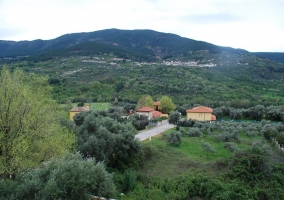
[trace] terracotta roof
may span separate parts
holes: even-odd
[[[216,121],[216,116],[212,114],[211,117],[211,121]]]
[[[150,112],[154,111],[154,109],[149,107],[143,107],[135,111],[138,112]]]
[[[208,107],[202,106],[198,106],[200,107],[195,107],[191,109],[189,109],[185,112],[190,113],[212,113],[213,111],[213,109]]]
[[[160,105],[160,101],[156,101],[155,103],[154,101],[154,106],[159,106]]]
[[[73,108],[69,111],[72,112],[77,112],[88,111],[91,109],[84,107],[77,107]]]
[[[162,115],[162,113],[158,111],[154,111],[152,115],[154,117],[152,118],[160,117],[158,116]]]

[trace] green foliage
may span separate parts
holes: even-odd
[[[77,107],[83,107],[84,106],[84,102],[79,102],[77,105]]]
[[[275,125],[269,124],[267,124],[263,126],[261,132],[263,134],[264,138],[270,141],[277,136],[278,132],[279,133]]]
[[[17,185],[13,193],[10,194],[10,198],[14,199],[86,199],[90,199],[91,196],[109,197],[113,196],[115,190],[112,175],[107,172],[103,163],[95,163],[95,159],[83,159],[79,153],[73,154],[69,153],[59,160],[60,161],[53,160],[38,168],[30,171],[27,173],[22,175],[18,178]]]
[[[208,143],[202,141],[201,144],[202,147],[205,152],[207,152],[207,158],[208,156],[208,152],[213,153],[215,153],[215,149]]]
[[[280,145],[284,145],[284,132],[281,132],[281,133],[277,135],[276,139]]]
[[[203,135],[203,133],[197,128],[190,128],[187,134],[185,134],[189,137],[202,137]]]
[[[173,102],[171,98],[167,96],[163,96],[160,101],[160,106],[163,113],[170,113],[175,110],[176,107]]]
[[[172,145],[176,146],[180,146],[182,142],[182,140],[181,133],[179,132],[172,132],[168,135],[167,136],[167,142]]]
[[[129,122],[137,129],[135,130],[144,130],[145,128],[149,123],[148,117],[143,115],[133,114],[126,120]]]
[[[153,108],[154,106],[154,102],[151,96],[149,95],[145,95],[141,97],[138,101],[136,107],[138,109],[145,106],[148,107],[149,107]]]
[[[133,169],[129,169],[125,171],[123,175],[123,181],[122,186],[123,184],[123,190],[127,192],[127,191],[131,191],[134,190],[135,187],[137,183],[137,175],[136,171],[133,170]]]
[[[221,141],[228,142],[235,142],[240,143],[241,141],[239,137],[239,132],[237,130],[233,130],[233,131],[230,132],[232,133],[228,132],[224,132],[215,136],[217,138]]]
[[[235,152],[237,149],[233,142],[225,142],[225,147],[231,152]]]
[[[77,114],[74,120],[77,126],[80,126],[77,135],[78,139],[77,140],[78,149],[83,155],[86,158],[92,157],[99,161],[104,161],[110,167],[124,168],[127,165],[131,165],[133,159],[141,150],[140,143],[134,138],[136,131],[134,127],[130,123],[126,123],[126,124],[118,122],[107,116],[102,116],[108,113],[106,112],[99,112],[101,113],[95,111],[87,113]],[[78,124],[77,119],[80,119]]]
[[[175,112],[170,113],[169,118],[169,123],[171,124],[178,125],[179,122],[181,118],[181,114],[179,112],[175,111]]]
[[[267,174],[265,173],[269,172],[269,160],[271,155],[271,151],[269,146],[261,144],[260,142],[257,142],[251,145],[253,146],[248,150],[236,151],[233,156],[232,159],[230,166],[231,169],[230,176],[237,178],[244,181],[248,181],[250,183],[254,183],[254,181],[258,181],[264,179]]]
[[[45,77],[41,77],[34,74],[25,74],[20,70],[16,70],[11,74],[8,69],[4,68],[1,72],[0,82],[1,86],[0,91],[0,162],[0,175],[7,177],[11,175],[14,179],[15,174],[36,166],[43,162],[53,157],[61,157],[66,151],[71,150],[75,142],[75,135],[62,126],[58,122],[58,114],[56,110],[56,103],[50,97],[50,89],[48,86],[48,79]]]

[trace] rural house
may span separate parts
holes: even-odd
[[[143,107],[141,108],[137,110],[136,109],[136,114],[141,115],[147,116],[149,121],[150,120],[153,118],[157,118],[161,116],[162,114],[161,112],[157,111],[152,108],[148,107]]]
[[[208,107],[203,106],[199,106],[191,109],[189,109],[185,112],[187,112],[187,117],[188,121],[190,119],[200,121],[216,121],[216,116],[211,113],[213,113],[213,109]]]
[[[69,111],[70,119],[71,120],[73,120],[74,116],[79,113],[82,112],[86,111],[90,111],[90,106],[88,105],[85,107],[77,107],[73,108]]]

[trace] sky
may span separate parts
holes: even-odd
[[[42,39],[46,40],[55,38],[68,33],[89,32],[106,29],[115,28],[127,30],[144,29],[149,29],[161,32],[176,34],[188,38],[196,40],[205,41],[217,45],[245,49],[251,52],[284,52],[284,0],[0,0],[0,40],[11,40],[16,41]]]

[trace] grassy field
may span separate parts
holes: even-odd
[[[225,147],[224,142],[220,141],[213,135],[205,135],[202,137],[192,137],[182,136],[182,142],[180,146],[173,146],[167,143],[165,138],[161,136],[153,138],[151,141],[147,140],[143,142],[144,147],[150,151],[151,150],[152,152],[150,157],[146,159],[144,165],[139,171],[140,173],[151,176],[162,177],[167,177],[171,178],[176,175],[179,175],[186,172],[190,172],[194,173],[200,171],[211,174],[211,175],[215,175],[224,170],[222,167],[220,169],[220,163],[224,162],[228,162],[233,153],[231,152]],[[254,141],[259,140],[264,141],[263,136],[257,136],[252,139],[247,137],[247,135],[242,131],[239,136],[241,143],[234,145],[239,149],[245,149],[249,148]],[[208,153],[204,151],[201,145],[201,141],[208,143],[215,149],[215,153]],[[165,136],[176,129],[175,128],[165,131]]]
[[[107,111],[110,107],[110,103],[102,102],[104,103],[91,103],[90,108],[92,110],[100,110],[98,111],[103,110]]]
[[[92,110],[96,110],[100,111],[103,110],[107,111],[110,107],[110,103],[106,102],[101,102],[103,103],[90,103],[90,109]],[[77,107],[77,103],[72,103],[72,107],[75,108],[73,107]],[[65,104],[60,104],[61,107],[64,108],[68,105]],[[85,106],[86,108],[87,104],[86,102],[84,106]]]

